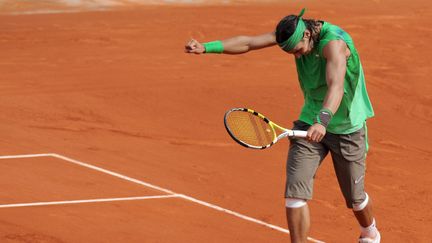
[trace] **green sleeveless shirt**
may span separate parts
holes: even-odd
[[[322,107],[323,102],[328,89],[326,79],[326,60],[323,55],[323,49],[331,40],[343,40],[349,48],[351,53],[347,61],[347,67],[344,82],[344,94],[340,105],[333,117],[327,128],[328,132],[336,134],[348,134],[356,131],[363,127],[366,119],[374,116],[373,109],[367,93],[363,70],[358,53],[354,46],[352,38],[343,30],[339,27],[326,22],[324,22],[320,33],[319,44],[313,48],[312,52],[297,59],[296,63],[299,80],[304,96],[305,102],[301,112],[299,120],[310,124],[314,124],[314,119]]]

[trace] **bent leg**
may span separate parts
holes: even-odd
[[[366,171],[366,144],[365,140],[366,138],[365,129],[363,128],[351,134],[335,135],[329,136],[327,137],[332,139],[330,147],[331,145],[331,153],[333,160],[336,175],[342,192],[346,201],[347,208],[352,208],[355,216],[360,225],[361,233],[359,242],[365,242],[376,243],[380,242],[380,236],[375,224],[372,208],[372,203],[364,187]]]

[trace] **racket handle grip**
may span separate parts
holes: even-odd
[[[293,130],[292,133],[293,131],[292,135],[293,137],[304,138],[307,136],[307,131],[297,130]]]

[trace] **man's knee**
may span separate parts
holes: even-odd
[[[293,198],[286,198],[285,203],[286,208],[300,208],[306,205],[307,203],[307,201],[303,199]]]
[[[353,203],[352,206],[353,211],[362,211],[367,205],[369,201],[369,197],[367,193],[365,193],[365,198],[362,202],[358,203]]]

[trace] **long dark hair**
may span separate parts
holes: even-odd
[[[290,15],[285,17],[277,24],[276,31],[275,30],[277,44],[278,43],[282,43],[288,39],[294,32],[297,26],[298,20],[298,16],[296,15]],[[307,29],[312,32],[312,40],[316,45],[319,41],[319,28],[323,21],[311,19],[303,19]]]

